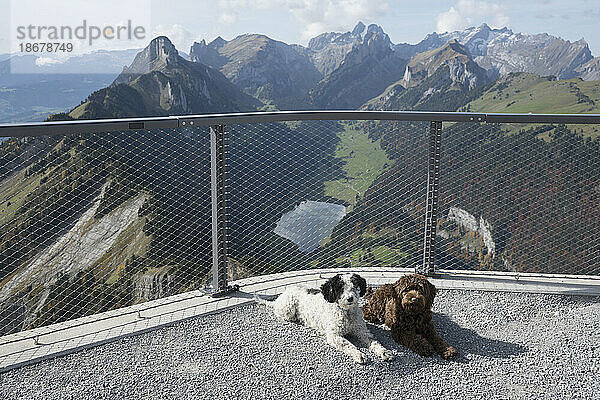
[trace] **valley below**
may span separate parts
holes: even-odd
[[[188,128],[4,139],[0,143],[0,317],[3,335],[197,289],[211,291],[211,214],[209,129]],[[242,35],[229,41],[219,38],[194,44],[187,59],[165,35],[153,39],[145,49],[132,52],[127,66],[106,82],[87,89],[87,97],[65,110],[50,116],[51,121],[295,109],[338,109],[540,113],[599,113],[600,89],[595,59],[584,41],[571,42],[547,35],[525,35],[484,25],[446,34],[433,33],[417,44],[393,43],[380,26],[359,23],[351,32],[327,32],[313,38],[307,46],[292,45],[257,34]],[[227,127],[228,221],[228,275],[230,279],[294,270],[342,266],[414,267],[421,264],[430,125],[420,121],[298,121],[283,123],[234,124]],[[600,228],[600,167],[599,126],[591,125],[443,123],[436,261],[441,268],[586,275],[597,270]]]

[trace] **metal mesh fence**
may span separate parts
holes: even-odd
[[[5,140],[0,146],[0,336],[15,332],[202,288],[212,280],[211,175],[209,128],[176,128]],[[294,270],[343,267],[418,267],[423,261],[430,131],[431,122],[355,121],[338,120],[234,124],[225,126],[226,154],[226,257],[227,280]],[[437,270],[467,269],[572,274],[600,274],[600,154],[595,125],[556,126],[444,122],[443,127],[435,264]]]
[[[160,298],[198,288],[210,279],[211,254],[209,137],[207,128],[190,129],[147,130],[18,139],[9,139],[1,145],[0,157],[0,335],[7,334]]]
[[[302,269],[358,266],[415,267],[420,257],[426,181],[426,151],[428,123],[412,123],[332,121],[309,121],[305,122],[234,125],[227,127],[229,140],[228,172],[230,189],[229,208],[230,257],[228,266],[230,279]]]
[[[444,125],[442,144],[440,199],[436,261],[439,269],[473,269],[539,273],[572,274],[600,274],[600,148],[597,141],[598,127],[591,125],[534,125],[458,123]]]

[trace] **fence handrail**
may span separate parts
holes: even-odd
[[[546,123],[569,124],[600,124],[600,114],[542,114],[441,112],[409,111],[318,110],[300,111],[253,112],[214,114],[187,115],[156,117],[60,121],[13,124],[0,124],[0,137],[17,137],[59,135],[79,133],[99,133],[131,130],[164,129],[197,126],[227,125],[235,124],[315,120],[368,120],[468,122],[509,123]]]

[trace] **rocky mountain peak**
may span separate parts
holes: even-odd
[[[247,33],[238,36],[230,41],[226,41],[219,37],[207,45],[195,42],[190,51],[190,60],[204,64],[219,70],[232,82],[237,85],[248,94],[262,100],[272,102],[279,107],[291,107],[292,101],[303,98],[314,85],[322,76],[311,62],[309,56],[301,49],[309,50],[300,46],[292,46],[260,34],[251,34]]]
[[[171,41],[165,36],[159,36],[151,41],[147,47],[135,58],[130,68],[136,68],[138,64],[152,66],[154,70],[158,64],[166,66],[172,64],[176,64],[179,58],[179,53]]]
[[[138,53],[129,67],[124,67],[122,72],[115,80],[113,84],[124,83],[128,83],[137,76],[156,70],[161,70],[179,65],[183,59],[171,41],[165,36],[160,36],[153,39],[145,49]]]
[[[408,63],[405,72],[402,83],[406,87],[413,87],[432,75],[442,67],[447,67],[449,72],[448,76],[452,82],[457,83],[466,88],[471,89],[484,83],[487,82],[488,78],[485,70],[478,66],[473,60],[467,48],[456,39],[452,39],[439,48],[416,54]]]
[[[362,41],[355,44],[353,50],[348,55],[347,59],[355,52],[361,55],[361,59],[368,56],[378,59],[381,59],[387,56],[388,54],[393,52],[392,48],[393,46],[389,37],[378,25],[370,25]]]
[[[361,21],[359,21],[352,31],[352,35],[356,36],[360,36],[364,32],[365,26]]]
[[[352,31],[341,33],[343,32],[329,32],[321,34],[313,38],[309,41],[308,48],[313,51],[331,51],[332,46],[341,47],[347,47],[348,52],[353,45],[368,41],[369,40],[375,38],[386,38],[389,42],[389,37],[385,33],[381,27],[375,24],[371,24],[367,27],[363,23],[359,21]]]
[[[491,29],[485,22],[481,24],[478,28],[478,30],[483,31],[491,31]]]
[[[488,71],[490,77],[521,71],[545,75],[554,75],[561,79],[571,78],[579,74],[577,69],[593,58],[585,40],[581,39],[575,42],[571,42],[545,33],[535,34],[514,33],[511,29],[504,27],[500,29],[493,28],[485,23],[477,27],[470,27],[460,31],[428,34],[422,41],[416,44],[401,43],[393,46],[399,57],[409,58],[417,54],[438,48],[451,40],[456,40],[466,48],[475,62]]]
[[[219,36],[216,38],[207,45],[215,49],[218,49],[227,44],[227,41],[225,40],[220,36]]]
[[[438,48],[417,54],[408,62],[411,67],[421,64],[426,64],[435,63],[436,67],[443,62],[453,58],[459,58],[465,61],[471,61],[471,56],[467,48],[455,39],[453,39]]]
[[[367,29],[367,35],[379,35],[386,36],[387,38],[387,34],[384,32],[383,28],[378,25],[374,24],[370,24]]]
[[[461,44],[458,40],[454,39],[450,41],[440,49],[443,51],[451,50],[457,53],[465,55],[469,57],[470,57],[470,54],[466,47]]]
[[[215,68],[219,68],[226,63],[226,59],[219,55],[219,50],[228,43],[228,42],[219,36],[207,44],[205,39],[203,39],[199,42],[194,42],[191,47],[189,53],[190,61],[202,63]]]
[[[201,63],[218,69],[228,61],[218,53],[219,49],[223,47],[223,43],[228,43],[219,37],[208,44],[207,45],[204,39],[199,42],[194,42],[191,47],[189,53],[190,61]]]

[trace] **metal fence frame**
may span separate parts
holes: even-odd
[[[280,112],[261,112],[176,116],[144,118],[62,121],[20,124],[0,124],[0,137],[25,137],[65,135],[77,133],[100,133],[131,130],[164,129],[192,127],[210,127],[211,149],[212,258],[213,286],[213,296],[221,295],[237,289],[228,286],[227,275],[228,240],[227,235],[227,180],[226,157],[226,125],[294,121],[340,120],[370,121],[374,120],[397,121],[430,121],[427,193],[424,233],[423,263],[416,269],[428,275],[435,274],[435,262],[434,257],[437,220],[437,207],[439,191],[442,122],[512,123],[592,124],[600,124],[600,114],[519,114],[395,111],[282,111]]]

